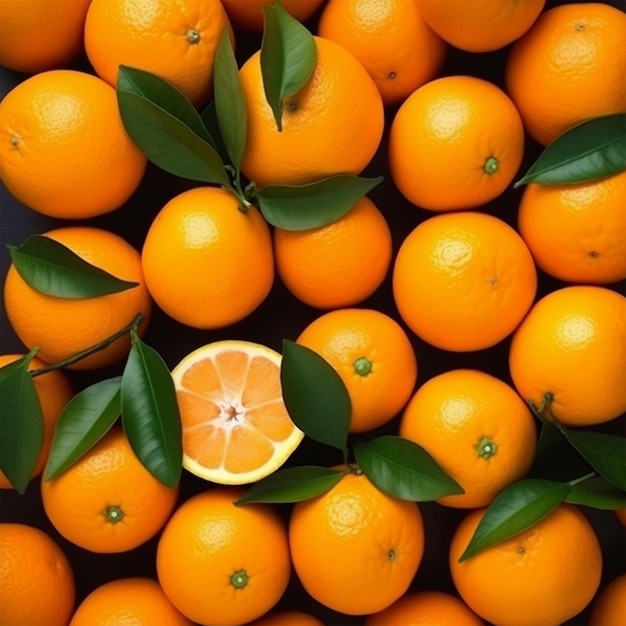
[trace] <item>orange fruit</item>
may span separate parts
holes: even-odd
[[[299,92],[285,99],[282,115],[282,131],[278,130],[271,108],[267,102],[262,81],[259,52],[254,53],[240,68],[240,77],[248,112],[247,141],[241,165],[242,173],[259,187],[275,184],[305,184],[337,174],[358,174],[367,166],[379,147],[384,125],[384,110],[380,95],[374,82],[353,55],[337,43],[315,36],[317,59],[312,76]]]
[[[31,478],[39,476],[42,472],[49,456],[54,430],[59,417],[65,406],[73,396],[73,388],[64,372],[60,370],[53,370],[44,374],[33,377],[33,381],[42,411],[43,421],[43,442]],[[0,368],[17,360],[23,356],[19,354],[5,354],[0,356]],[[29,363],[29,371],[40,369],[48,365],[35,356]],[[0,473],[0,489],[14,488],[1,470]]]
[[[58,69],[36,74],[15,86],[0,103],[0,178],[12,195],[26,206],[45,215],[66,219],[84,219],[107,213],[122,206],[136,190],[142,180],[147,161],[145,156],[132,141],[126,132],[119,114],[115,90],[96,76],[73,70]]]
[[[58,545],[48,534],[37,528],[19,523],[0,523],[0,585],[2,589],[2,601],[0,605],[0,623],[13,626],[64,626],[68,623],[74,607],[75,593],[74,575],[67,557]]]
[[[239,29],[254,33],[260,33],[263,31],[264,19],[263,7],[274,4],[274,0],[221,0],[233,26]],[[308,20],[322,4],[324,0],[281,0],[280,4],[292,17],[301,22]]]
[[[254,621],[250,626],[324,626],[322,622],[312,615],[298,611],[274,611]]]
[[[274,263],[270,230],[258,210],[251,205],[245,212],[240,209],[237,198],[226,190],[215,187],[200,187],[185,191],[171,199],[159,212],[148,230],[141,253],[143,270],[148,288],[155,301],[166,314],[179,322],[196,328],[209,329],[231,325],[252,313],[268,295],[274,281]]]
[[[416,356],[412,344],[401,326],[391,317],[377,310],[352,308],[334,310],[319,316],[306,326],[297,339],[298,343],[313,350],[323,357],[336,371],[346,386],[351,402],[350,432],[362,432],[374,429],[388,422],[401,411],[411,396],[416,382],[418,369]]]
[[[179,489],[167,487],[158,481],[141,463],[133,451],[122,429],[115,426],[75,463],[61,474],[50,480],[42,480],[41,493],[45,513],[60,534],[73,543],[87,550],[98,553],[114,553],[128,551],[144,543],[155,535],[165,524],[175,506]]]
[[[459,563],[458,560],[466,547],[484,513],[484,508],[471,511],[461,522],[452,539],[450,550],[450,570],[455,587],[469,607],[486,620],[494,624],[506,624],[512,626],[549,626],[563,623],[580,612],[589,604],[599,585],[602,568],[602,555],[600,545],[591,525],[583,513],[572,505],[562,504],[550,514],[532,527]]]
[[[89,593],[79,605],[70,622],[69,626],[152,626],[157,624],[161,626],[193,626],[192,622],[182,615],[169,600],[156,580],[143,577],[121,578],[101,585]]]
[[[185,501],[174,514],[164,529],[158,544],[156,562],[159,580],[165,593],[179,610],[193,621],[214,626],[233,626],[246,623],[259,617],[273,608],[285,591],[290,577],[291,566],[286,527],[276,511],[268,505],[235,506],[234,501],[243,494],[239,489],[219,487],[198,494]]]
[[[278,228],[274,228],[274,245],[276,268],[280,277],[290,292],[300,300],[311,306],[322,309],[334,309],[358,304],[373,294],[386,277],[392,259],[392,238],[390,229],[385,217],[370,199],[363,197],[341,218],[325,226],[302,231],[290,231]]]
[[[304,434],[292,423],[283,401],[280,378],[281,354],[261,344],[244,341],[222,340],[198,348],[185,357],[172,371],[181,417],[183,433],[183,466],[193,474],[219,484],[239,484],[250,483],[266,476],[283,464],[300,443]]]
[[[483,626],[484,622],[456,596],[440,591],[420,591],[418,592],[408,592],[390,606],[379,612],[368,616],[364,622],[365,626]]]
[[[511,183],[521,164],[524,146],[524,133],[521,118],[513,103],[501,89],[486,80],[471,76],[446,76],[432,81],[418,88],[401,105],[392,121],[389,138],[388,155],[390,171],[396,186],[411,203],[431,211],[451,211],[477,207],[498,197]]]
[[[577,2],[551,8],[540,15],[528,32],[514,44],[507,59],[505,73],[506,90],[518,108],[528,133],[541,144],[546,145],[573,125],[593,117],[626,111],[626,50],[623,44],[626,37],[626,16],[621,9],[598,2]]]
[[[66,0],[61,3],[52,3],[47,0],[3,0],[0,4],[0,22],[2,26],[2,46],[0,46],[0,65],[9,69],[23,72],[34,73],[60,68],[74,61],[83,51],[83,27],[90,0]]]
[[[615,510],[615,514],[625,527],[626,525],[626,508],[622,508],[622,509]]]
[[[429,452],[437,462],[464,490],[463,494],[445,496],[437,501],[442,504],[462,508],[474,508],[488,505],[504,487],[526,475],[533,461],[536,445],[536,429],[531,411],[515,391],[503,381],[479,370],[459,369],[447,371],[430,379],[419,388],[406,407],[400,425],[400,435],[417,443]]]
[[[549,409],[543,413],[548,418],[553,416],[566,426],[586,426],[602,423],[617,417],[626,411],[626,387],[623,382],[626,369],[626,298],[619,293],[603,287],[575,285],[559,289],[548,294],[535,304],[513,336],[509,354],[509,365],[513,383],[522,397],[540,409],[549,393]]]
[[[589,620],[589,624],[601,626],[623,626],[624,622],[624,608],[626,605],[626,574],[622,574],[611,581],[599,592],[593,601]]]
[[[348,473],[330,490],[314,498],[298,502],[293,507],[289,525],[289,541],[294,568],[305,589],[315,600],[336,611],[350,615],[363,615],[379,611],[389,606],[406,592],[420,564],[424,547],[424,532],[421,514],[416,503],[391,497],[376,489],[364,475],[354,470]]]
[[[421,222],[403,241],[397,254],[393,271],[393,295],[401,317],[412,330],[425,341],[441,349],[453,351],[472,351],[490,347],[501,341],[514,331],[532,305],[537,287],[536,269],[528,248],[515,230],[499,218],[478,212],[463,212],[438,215]]]
[[[116,85],[119,65],[125,65],[153,73],[170,83],[180,91],[197,107],[207,105],[212,93],[213,69],[215,52],[224,29],[228,27],[232,46],[234,39],[228,18],[220,0],[185,0],[183,5],[177,0],[160,0],[156,2],[145,0],[92,0],[86,17],[84,37],[86,53],[96,73],[110,85]]]
[[[447,47],[445,43],[423,20],[417,3],[400,0],[330,0],[325,6],[319,20],[318,35],[337,42],[353,54],[363,65],[375,82],[381,94],[384,104],[389,105],[398,103],[423,84],[435,78],[443,64]]]
[[[599,284],[616,282],[626,278],[626,186],[626,172],[588,183],[560,185],[548,185],[530,184],[525,189],[518,209],[518,229],[529,248],[538,266],[547,273],[561,280],[570,282]]]
[[[152,304],[143,279],[139,253],[121,237],[109,231],[92,227],[70,226],[49,231],[43,235],[61,243],[86,261],[121,279],[138,283],[135,287],[113,294],[98,297],[75,299],[61,298],[44,294],[29,286],[20,275],[14,265],[10,266],[5,279],[4,294],[7,316],[16,334],[28,348],[39,347],[38,356],[49,363],[61,362],[103,341],[128,326],[140,313],[145,317],[138,329],[142,335],[149,321]],[[126,333],[107,347],[69,366],[73,369],[101,368],[118,362],[126,356],[130,348],[130,334]]]
[[[515,0],[469,0],[462,2],[455,0],[416,0],[417,7],[425,21],[446,41],[459,49],[471,52],[485,52],[499,49],[519,38],[531,27],[543,9],[546,0],[526,0],[522,2]]]

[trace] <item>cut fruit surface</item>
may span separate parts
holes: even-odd
[[[256,481],[268,475],[282,465],[296,448],[304,436],[292,421],[283,402],[280,378],[281,355],[270,348],[253,342],[234,340],[222,340],[205,345],[188,354],[172,371],[181,416],[183,433],[183,466],[194,475],[219,484],[244,484]]]

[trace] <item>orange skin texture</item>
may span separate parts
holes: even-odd
[[[221,0],[234,27],[250,32],[259,34],[263,32],[264,18],[263,7],[274,4],[274,0]],[[322,4],[325,0],[281,0],[281,5],[289,14],[300,22],[304,22],[309,19]]]
[[[250,626],[324,626],[322,622],[312,615],[298,611],[276,611],[254,621]]]
[[[594,600],[591,609],[589,624],[596,624],[604,626],[619,626],[624,623],[624,608],[626,605],[626,574],[622,574],[611,581],[600,591]]]

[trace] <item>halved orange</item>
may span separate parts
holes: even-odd
[[[284,404],[280,379],[281,354],[266,346],[256,343],[238,340],[223,340],[210,343],[191,352],[172,371],[182,421],[183,439],[183,466],[194,475],[219,484],[244,484],[256,481],[268,475],[281,466],[298,446],[304,435],[293,423]]]

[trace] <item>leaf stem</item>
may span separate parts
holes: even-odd
[[[579,478],[568,481],[567,485],[571,488],[572,487],[577,484],[585,481],[596,476],[597,476],[596,472],[591,472]]]

